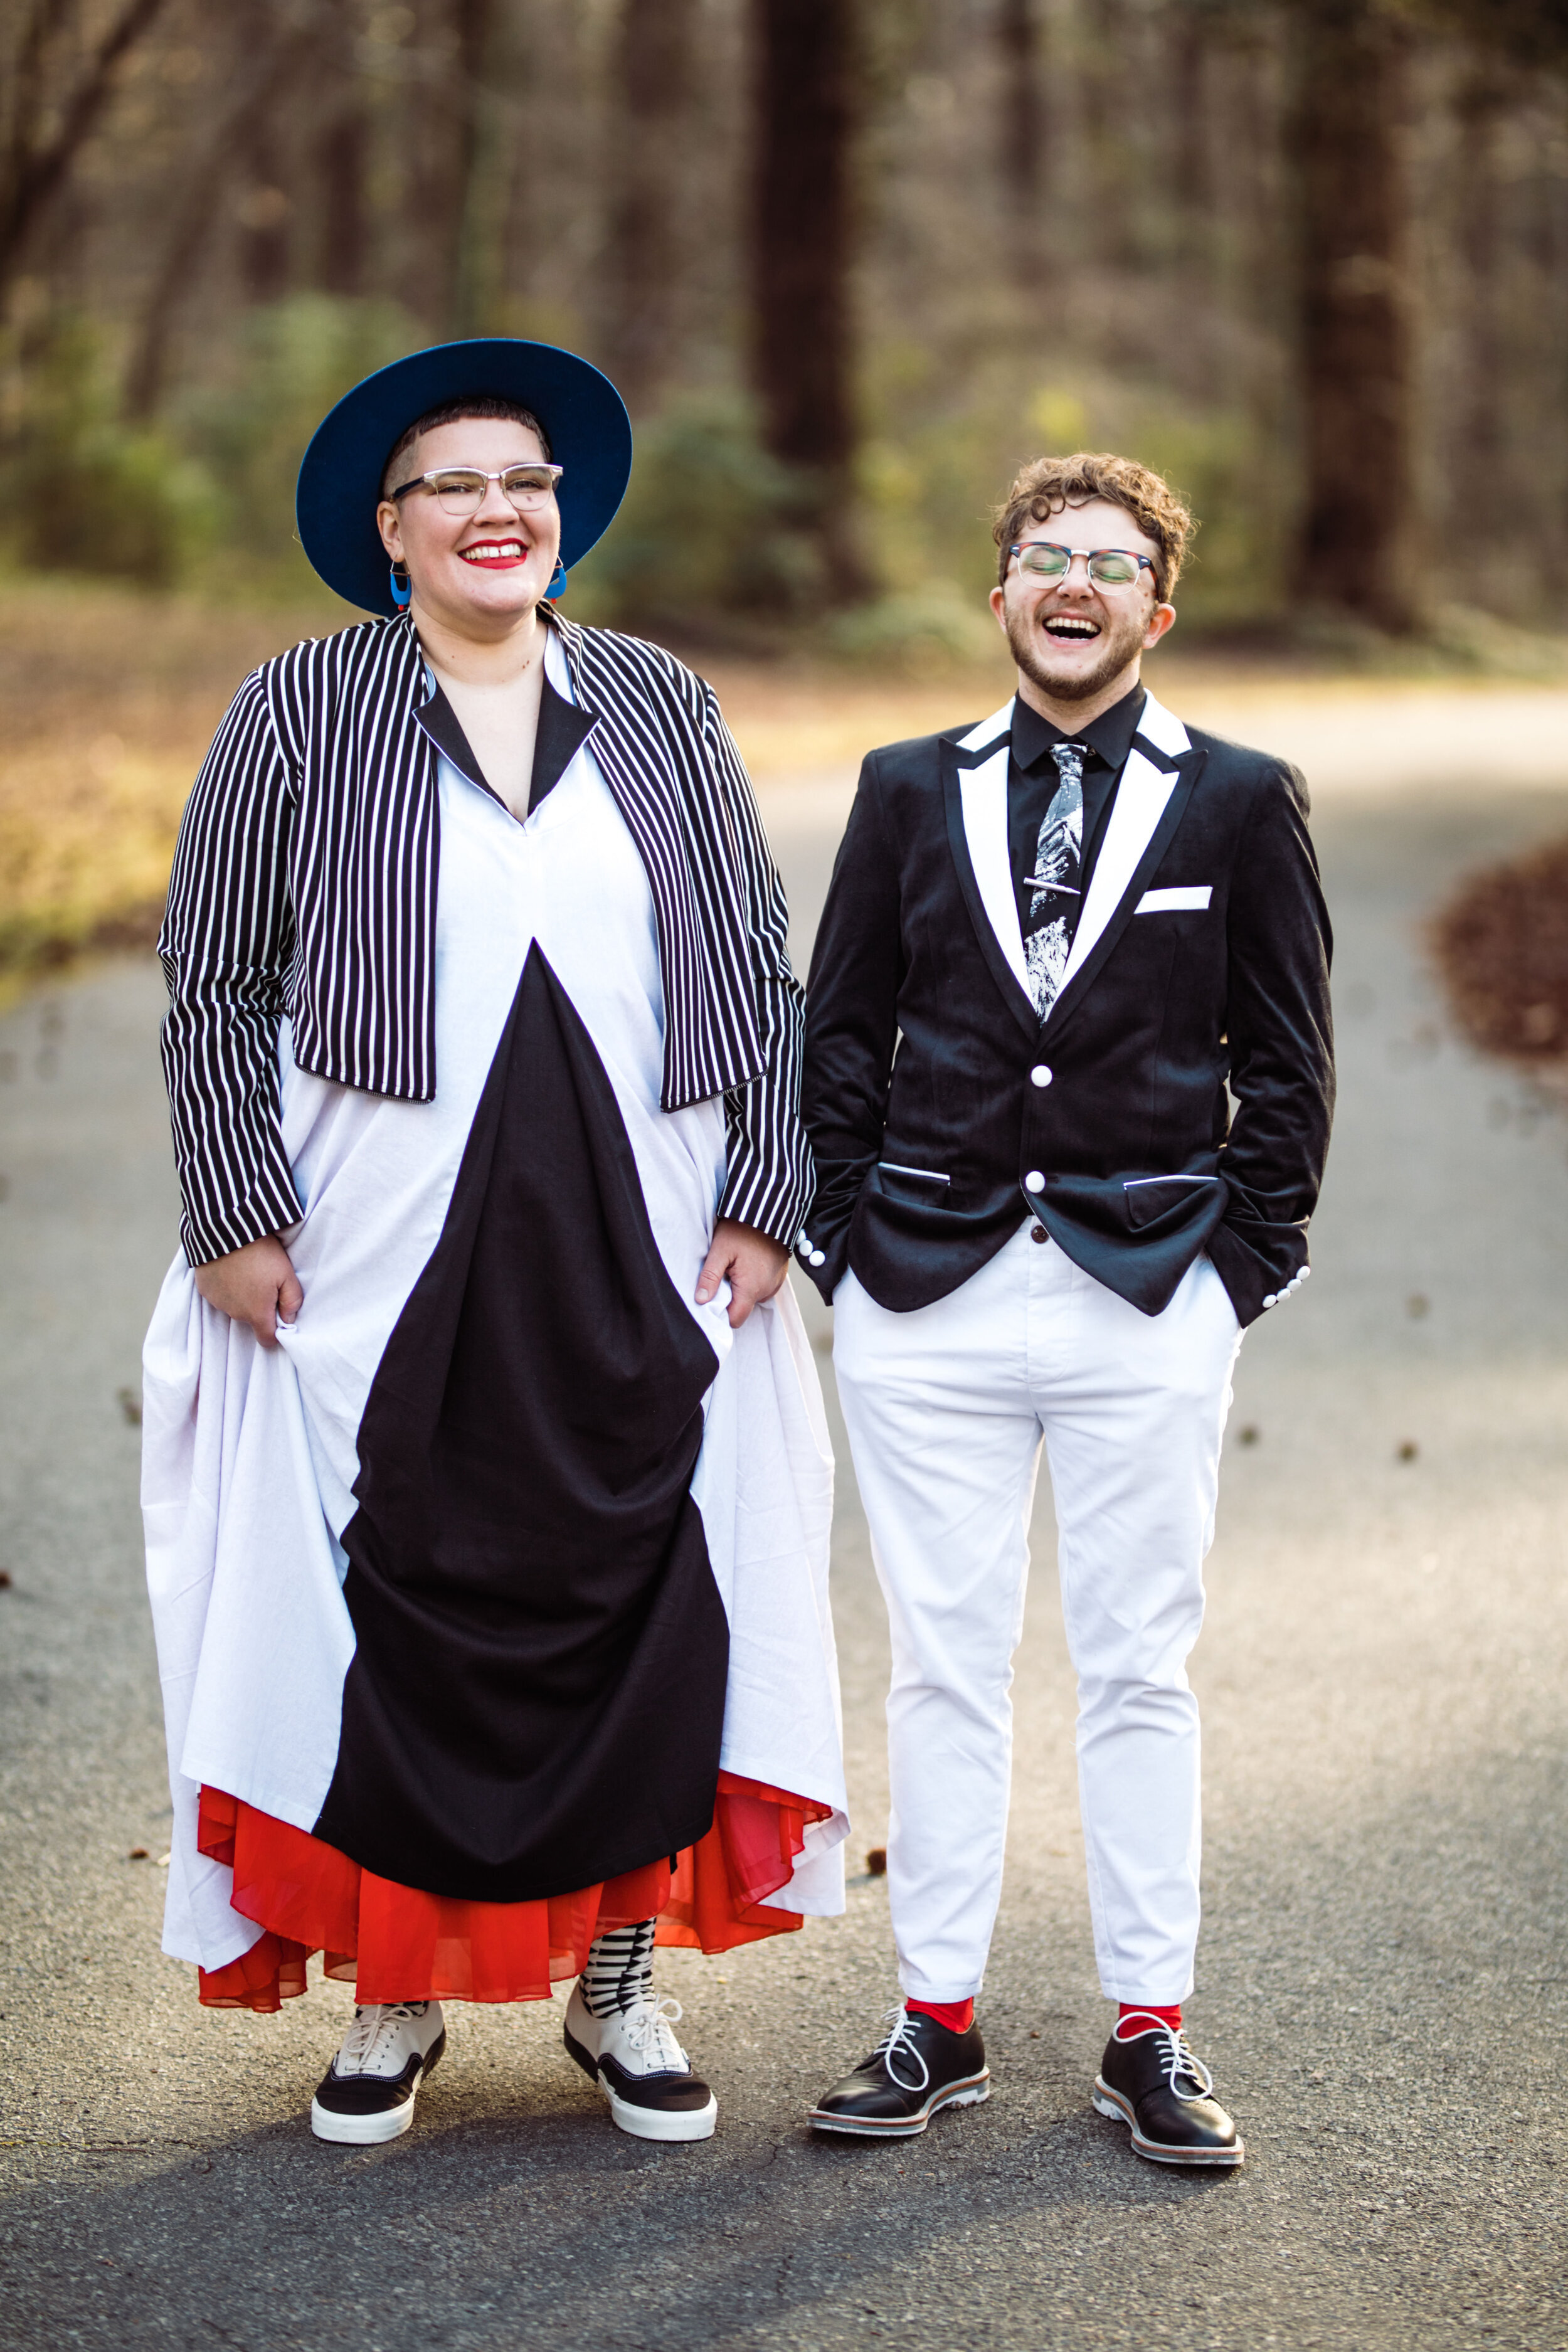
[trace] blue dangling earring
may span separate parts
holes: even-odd
[[[567,573],[564,565],[558,558],[552,576],[544,593],[544,598],[548,601],[557,600],[563,593],[567,583]]]
[[[406,611],[411,604],[412,589],[406,570],[394,563],[389,573],[391,596],[399,612]]]

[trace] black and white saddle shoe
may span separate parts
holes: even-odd
[[[616,2126],[634,2137],[666,2142],[690,2142],[712,2137],[717,2123],[717,2101],[708,2085],[695,2075],[671,2025],[681,2014],[680,2004],[670,1999],[644,1999],[605,2019],[596,2018],[585,2004],[579,1986],[574,1986],[566,2011],[563,2036],[567,2052],[603,2092]]]
[[[323,2140],[353,2145],[374,2145],[399,2137],[412,2126],[416,2089],[443,2054],[447,2040],[440,2004],[433,2000],[356,2007],[354,2021],[312,2101],[310,2122],[313,2134]]]
[[[1214,2085],[1206,2066],[1191,2052],[1182,2032],[1163,2025],[1152,2025],[1131,2038],[1109,2042],[1095,2084],[1092,2103],[1100,2114],[1131,2126],[1132,2150],[1153,2162],[1197,2168],[1230,2168],[1241,2165],[1246,2152],[1232,2118],[1212,2096]]]
[[[808,2113],[808,2121],[816,2130],[886,2137],[915,2136],[924,2132],[931,2116],[942,2107],[979,2104],[989,2096],[989,2074],[978,2025],[956,2033],[922,2011],[910,2012],[902,2004],[887,2014],[892,2022],[881,2043],[849,2074],[834,2085]]]

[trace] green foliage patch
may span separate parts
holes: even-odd
[[[40,571],[78,572],[167,587],[187,577],[220,528],[220,504],[212,478],[160,428],[126,425],[117,416],[117,390],[100,334],[83,320],[69,318],[55,324],[29,354],[0,447],[0,488],[13,560]]]

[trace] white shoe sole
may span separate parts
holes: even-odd
[[[627,2135],[665,2143],[696,2142],[713,2136],[718,2113],[717,2099],[711,2093],[704,2108],[685,2110],[658,2110],[640,2106],[621,2098],[596,2063],[593,2054],[566,2027],[564,2036],[566,2051],[606,2099],[614,2123]]]
[[[446,2052],[447,2037],[444,2027],[424,2057],[407,2099],[395,2108],[363,2115],[342,2114],[321,2105],[318,2098],[311,2099],[310,2126],[314,2137],[331,2143],[363,2146],[383,2144],[405,2134],[412,2127],[417,2092]]]
[[[718,2112],[717,2100],[711,2094],[704,2108],[681,2111],[648,2109],[621,2099],[601,2073],[595,2077],[609,2106],[612,2119],[622,2131],[643,2139],[668,2143],[696,2142],[714,2136]]]
[[[310,2113],[310,2125],[313,2135],[325,2142],[362,2146],[383,2144],[408,2132],[414,2120],[415,2098],[411,2097],[394,2109],[363,2115],[346,2115],[324,2108],[313,2097]]]
[[[967,2106],[984,2103],[990,2095],[988,2069],[986,2074],[952,2085],[932,2098],[915,2118],[895,2121],[849,2117],[816,2108],[808,2111],[808,2122],[814,2129],[874,2137],[899,2137],[922,2135],[932,2116],[948,2106]]]
[[[1096,2111],[1108,2118],[1129,2126],[1133,2151],[1148,2160],[1187,2168],[1236,2168],[1245,2161],[1245,2145],[1239,2140],[1230,2148],[1182,2148],[1148,2141],[1140,2132],[1133,2111],[1127,2103],[1098,2076],[1091,2099]]]

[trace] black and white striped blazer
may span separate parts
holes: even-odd
[[[163,1050],[184,1208],[180,1238],[196,1265],[297,1222],[300,1210],[280,1130],[277,1054],[280,1017],[289,1015],[295,1062],[320,1076],[395,1097],[430,1101],[436,1094],[434,974],[439,840],[436,751],[416,716],[428,691],[422,653],[409,620],[371,621],[294,647],[247,678],[218,730],[184,814],[159,950],[171,994]],[[802,998],[787,958],[785,903],[745,770],[710,688],[659,647],[549,615],[563,642],[578,704],[595,718],[589,743],[642,856],[653,894],[665,1002],[664,1108],[724,1096],[729,1171],[720,1211],[793,1245],[812,1195],[811,1160],[798,1113]]]

